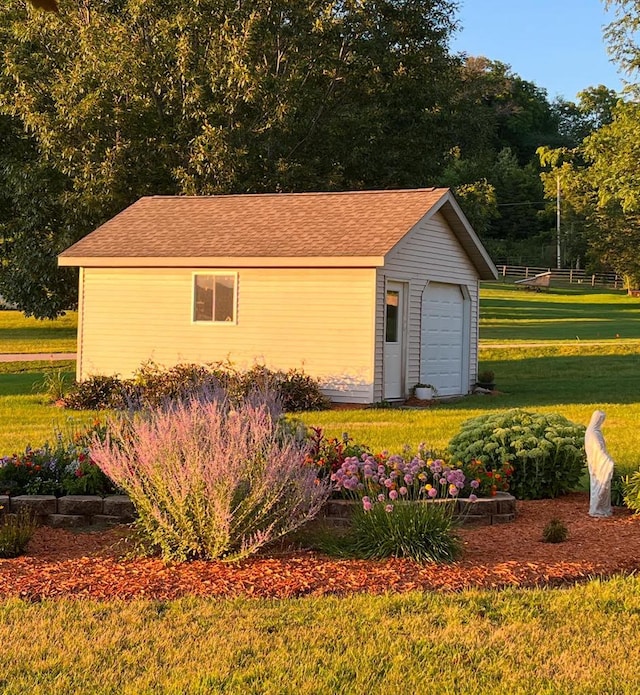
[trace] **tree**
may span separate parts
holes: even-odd
[[[640,177],[635,169],[640,153],[640,106],[634,103],[621,101],[612,109],[612,120],[588,136],[578,148],[562,150],[540,150],[542,164],[551,166],[551,171],[543,176],[548,197],[555,197],[556,180],[560,178],[563,200],[563,216],[574,226],[593,260],[611,268],[625,278],[627,286],[640,286],[640,192]]]
[[[3,290],[27,311],[42,316],[58,312],[63,302],[51,285],[27,296],[22,289],[30,267],[20,249],[30,249],[35,229],[47,228],[49,257],[40,259],[54,276],[54,256],[62,242],[73,242],[144,194],[196,194],[431,186],[456,138],[448,116],[457,78],[458,60],[449,53],[448,40],[455,27],[453,0],[258,0],[248,3],[235,0],[169,0],[157,4],[140,0],[62,0],[59,13],[27,13],[17,0],[11,0],[0,8],[0,39],[3,49],[0,77],[0,110],[26,137],[38,164],[34,175],[55,178],[55,185],[46,197],[56,214],[44,220],[25,207],[11,206],[2,223],[10,227],[12,253],[4,257]],[[12,176],[24,177],[29,163],[19,173],[16,159]]]

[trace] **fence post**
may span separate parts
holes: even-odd
[[[528,278],[529,276],[529,268],[527,267],[525,267],[525,278]]]
[[[595,285],[595,274],[593,274],[592,277],[591,282],[591,286],[594,287]]]
[[[570,269],[569,280],[570,284],[572,284],[573,280],[573,268]]]
[[[506,277],[506,265],[503,265],[502,276],[505,277]]]

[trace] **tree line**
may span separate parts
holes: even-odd
[[[77,293],[74,271],[56,268],[56,254],[143,195],[287,192],[450,186],[494,258],[550,245],[555,218],[554,206],[543,202],[555,177],[562,176],[572,228],[571,244],[566,244],[567,262],[613,263],[623,252],[628,219],[636,213],[629,200],[599,185],[598,200],[587,190],[603,165],[596,153],[628,142],[624,128],[633,128],[634,106],[603,86],[586,88],[575,102],[549,98],[544,90],[515,74],[508,65],[485,58],[453,54],[449,42],[457,28],[455,0],[194,0],[60,0],[58,12],[45,12],[16,0],[7,0],[0,9],[0,241],[1,247],[0,294],[29,314],[50,318],[75,305]],[[628,33],[620,23],[609,28],[609,40],[622,64],[629,59]],[[619,148],[606,164],[623,168],[634,152]],[[593,230],[605,229],[619,243],[615,254]],[[633,3],[619,2],[622,22],[633,18]],[[56,8],[50,0],[36,0],[34,4]]]

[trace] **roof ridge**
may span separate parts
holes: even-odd
[[[224,194],[200,195],[182,195],[178,194],[170,195],[156,195],[144,196],[140,199],[211,199],[249,197],[281,197],[328,196],[386,194],[411,193],[432,193],[438,191],[446,192],[451,189],[447,187],[430,187],[426,188],[386,189],[343,191],[292,192],[248,193]]]

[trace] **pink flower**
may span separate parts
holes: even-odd
[[[400,495],[404,496],[407,495],[408,491],[407,488],[403,486],[404,487],[400,487],[399,490]]]
[[[367,499],[368,500],[363,499],[363,507],[364,511],[369,511],[371,510],[373,505],[372,505],[371,501]]]
[[[429,489],[428,492],[429,497],[434,498],[437,496],[437,490],[433,487]]]
[[[377,498],[379,502],[383,502],[385,499],[385,498],[384,494],[380,493],[377,497]]]
[[[389,496],[391,500],[396,500],[398,497],[398,493],[396,490],[392,490],[389,492]]]
[[[391,513],[393,510],[393,505],[389,504],[388,503],[385,507],[385,511],[388,513]]]
[[[475,494],[470,494],[468,499],[469,499],[470,502],[476,502],[478,498]]]

